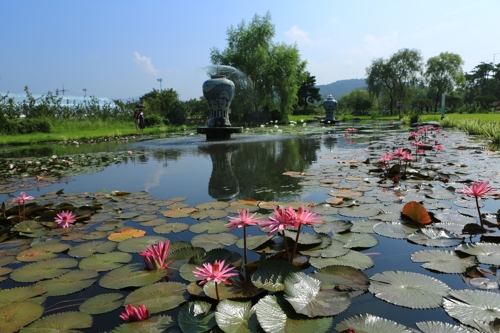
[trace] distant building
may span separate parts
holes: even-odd
[[[80,96],[62,95],[52,95],[57,99],[61,99],[61,106],[67,106],[72,107],[81,104],[85,104],[85,102],[97,102],[101,106],[106,106],[114,108],[118,106],[110,98],[104,97],[100,97],[90,96],[86,97]],[[0,92],[0,98],[1,98],[7,95],[7,97],[5,101],[12,98],[15,103],[22,103],[28,100],[25,93],[14,93]],[[35,100],[43,100],[48,94],[31,94]]]

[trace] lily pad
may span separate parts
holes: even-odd
[[[475,266],[477,263],[474,256],[459,255],[454,251],[430,250],[426,250],[413,253],[411,256],[411,260],[415,262],[426,262],[421,267],[443,273],[464,273],[468,267]]]
[[[436,321],[427,321],[425,322],[417,322],[416,324],[419,329],[424,333],[473,333],[472,331],[464,327]]]
[[[238,239],[238,237],[232,234],[224,233],[226,234],[203,234],[195,236],[191,239],[191,242],[194,247],[199,247],[203,248],[207,251],[214,250],[212,249],[223,248],[235,244]]]
[[[343,321],[336,325],[335,329],[340,332],[346,331],[350,328],[357,332],[382,333],[410,333],[411,331],[406,327],[393,321],[369,314],[363,314],[344,319]]]
[[[311,276],[321,281],[321,286],[322,290],[329,289],[333,289],[338,286],[345,286],[349,287],[354,290],[368,290],[369,282],[369,278],[361,270],[357,269],[347,266],[334,265],[332,266],[328,266],[318,270],[312,273]]]
[[[373,226],[373,231],[382,236],[389,237],[389,238],[406,239],[410,235],[418,230],[416,227],[405,224],[398,222],[380,222]]]
[[[125,229],[120,231],[121,232],[113,233],[107,237],[111,241],[118,242],[122,242],[129,239],[142,237],[147,233],[143,230],[130,228],[129,229]]]
[[[252,250],[262,245],[273,238],[273,236],[264,235],[260,235],[258,236],[247,236],[246,241],[247,249]],[[244,239],[242,238],[237,241],[235,245],[239,248],[242,249],[244,248]]]
[[[57,243],[55,244],[49,244],[43,245],[28,249],[22,252],[17,255],[17,260],[24,262],[29,262],[50,259],[58,257],[56,253],[61,252],[68,250],[71,246],[69,244]]]
[[[184,208],[176,208],[172,209],[162,212],[163,216],[173,218],[185,218],[190,216],[193,212],[197,211],[197,209],[192,207],[188,207]]]
[[[331,218],[327,216],[328,217],[323,217],[322,221],[326,223],[324,224],[317,224],[313,226],[314,230],[318,233],[324,233],[326,234],[331,232],[333,234],[340,233],[344,232],[348,230],[353,226],[352,222],[346,221],[336,218]]]
[[[111,271],[101,278],[99,282],[101,287],[112,289],[120,289],[128,287],[139,287],[151,284],[156,282],[163,278],[166,274],[166,270],[151,270],[151,271],[142,269],[144,265],[142,264],[130,264]]]
[[[361,206],[356,206],[339,208],[338,212],[340,215],[348,217],[361,218],[373,217],[378,215],[382,212],[378,209],[373,207],[370,207],[370,205],[365,205]]]
[[[124,304],[131,304],[134,306],[138,306],[144,304],[151,313],[157,313],[175,308],[189,299],[189,295],[186,290],[187,285],[176,282],[160,282],[142,287],[130,293],[124,301]]]
[[[369,234],[357,233],[346,233],[342,234],[337,234],[333,235],[333,239],[337,240],[343,243],[345,248],[370,248],[376,246],[378,243],[378,239],[373,236]]]
[[[500,244],[483,242],[485,243],[467,243],[461,244],[455,248],[455,251],[463,252],[471,255],[475,255],[478,261],[483,264],[496,265],[500,265]]]
[[[90,314],[100,314],[107,313],[116,309],[123,305],[123,295],[119,293],[108,293],[98,295],[86,300],[80,305],[79,310],[82,312]]]
[[[443,306],[444,310],[452,317],[464,324],[479,328],[475,322],[480,322],[487,324],[500,317],[500,294],[481,290],[473,290],[467,289],[465,290],[451,290],[448,296],[444,299]]]
[[[408,241],[424,246],[443,247],[455,246],[461,243],[463,239],[456,235],[451,233],[446,230],[439,228],[423,228],[408,236]]]
[[[257,332],[259,327],[255,312],[255,308],[252,307],[252,302],[238,302],[230,300],[221,300],[217,306],[215,317],[217,324],[224,332],[247,333]]]
[[[254,273],[251,278],[253,283],[256,287],[275,292],[276,291],[280,291],[285,289],[284,280],[291,274],[300,270],[292,264],[285,261],[275,261],[273,262],[266,262],[259,265],[257,269]]]
[[[136,238],[129,239],[119,243],[118,246],[118,250],[125,252],[136,253],[147,250],[145,249],[150,246],[166,240],[163,236],[145,236],[144,237]]]
[[[44,279],[48,279],[57,277],[63,274],[68,272],[70,267],[71,268],[78,266],[78,261],[74,259],[68,258],[56,258],[37,262],[23,266],[13,271],[10,276],[12,280],[19,282],[33,282],[38,281]]]
[[[222,220],[214,220],[212,221],[207,221],[194,224],[189,227],[189,231],[199,234],[205,232],[206,230],[208,234],[216,234],[220,233],[225,232],[229,229],[225,225],[229,222]]]
[[[212,209],[208,210],[201,210],[194,212],[189,216],[194,219],[200,220],[208,218],[213,219],[220,219],[225,217],[229,214],[226,210],[220,209],[214,210],[216,209]]]
[[[106,253],[112,251],[117,247],[117,243],[109,241],[98,241],[94,242],[87,242],[73,247],[68,251],[68,255],[78,258],[84,258],[89,256],[95,253]]]
[[[0,290],[0,308],[12,305],[13,303],[27,301],[41,303],[45,300],[44,296],[41,302],[36,301],[39,297],[47,292],[45,288],[39,284],[35,284],[29,286],[6,289]]]
[[[331,258],[310,258],[309,262],[313,266],[317,268],[322,268],[327,266],[336,265],[341,265],[348,266],[362,270],[367,269],[373,267],[374,263],[372,259],[368,256],[358,251],[350,250],[348,253],[342,256]]]
[[[94,278],[98,276],[98,273],[96,271],[86,270],[73,270],[63,275],[53,279],[37,282],[41,285],[44,286],[47,291],[47,296],[61,296],[70,294],[78,292],[85,289],[89,287],[96,281]]]
[[[175,323],[170,316],[155,316],[143,321],[125,323],[112,330],[110,333],[161,333],[166,331],[170,327]]]
[[[214,312],[210,311],[211,307],[210,303],[199,301],[196,301],[187,303],[181,307],[179,312],[178,319],[179,328],[180,327],[184,333],[202,333],[210,330],[216,326],[215,316]]]
[[[92,316],[88,314],[81,312],[60,312],[52,315],[46,316],[39,319],[34,322],[28,326],[22,329],[20,332],[25,333],[50,332],[61,332],[65,331],[70,333],[72,329],[79,329],[88,328],[92,326]]]
[[[81,260],[79,264],[79,268],[85,270],[93,270],[99,272],[104,271],[108,271],[122,266],[132,260],[132,255],[128,253],[120,252],[114,251],[116,252],[110,252],[103,254],[95,254],[85,258]]]
[[[170,232],[177,233],[187,230],[190,226],[188,224],[182,223],[172,222],[174,223],[169,223],[163,224],[159,226],[154,227],[153,230],[155,233],[162,234],[169,234]]]
[[[449,288],[446,284],[436,279],[429,276],[417,273],[400,271],[385,271],[374,275],[370,278],[371,284],[368,290],[377,297],[390,303],[414,309],[425,309],[436,308],[441,305],[443,297],[447,295]]]
[[[31,323],[41,317],[44,311],[43,306],[37,303],[33,302],[25,301],[20,301],[22,302],[17,302],[10,305],[1,309],[2,313],[0,317],[0,324],[1,332],[16,332],[23,327]]]

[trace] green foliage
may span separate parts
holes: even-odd
[[[19,134],[44,133],[51,133],[51,126],[50,122],[46,119],[27,119],[29,118],[21,119],[12,119],[4,118],[4,121],[0,121],[0,133],[12,135]]]
[[[368,91],[360,89],[356,89],[345,95],[343,95],[339,103],[340,104],[350,109],[356,114],[366,114],[366,112],[372,108],[373,103],[373,99],[368,92]]]
[[[305,72],[306,78],[301,84],[299,89],[297,93],[298,99],[298,106],[303,107],[303,110],[307,110],[308,104],[321,101],[321,96],[319,93],[320,89],[316,87],[316,80],[315,76],[311,76],[309,72]]]
[[[235,82],[236,90],[232,106],[232,114],[241,120],[253,122],[264,122],[273,118],[286,120],[297,101],[297,92],[301,83],[304,79],[305,62],[301,61],[298,49],[295,45],[291,46],[283,43],[274,43],[275,28],[271,21],[271,17],[269,13],[262,17],[255,15],[248,25],[243,21],[236,28],[230,27],[227,31],[228,47],[222,51],[215,48],[211,50],[211,60],[213,64],[228,65],[236,68],[245,74],[238,77],[227,77]]]
[[[144,120],[147,127],[153,127],[160,126],[164,124],[164,118],[159,115],[155,114],[151,114],[151,115],[146,116]]]

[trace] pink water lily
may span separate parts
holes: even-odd
[[[239,211],[238,217],[229,217],[229,223],[224,225],[229,228],[228,231],[230,231],[236,228],[243,228],[244,238],[243,236],[244,242],[244,259],[245,265],[247,262],[247,256],[246,233],[246,226],[254,226],[259,224],[260,220],[253,217],[258,213],[255,213],[249,216],[248,210],[244,209]]]
[[[25,192],[20,192],[20,196],[13,199],[12,202],[15,203],[20,204],[24,204],[27,202],[25,201],[30,201],[36,199],[32,196],[26,196]]]
[[[387,154],[382,155],[378,161],[378,162],[382,163],[386,163],[392,160],[395,157],[391,154],[389,153],[385,153]]]
[[[221,282],[231,285],[231,283],[227,280],[229,277],[238,275],[239,274],[230,272],[235,268],[229,264],[225,265],[225,260],[218,261],[217,259],[213,264],[207,263],[203,263],[203,267],[197,267],[193,272],[194,276],[204,278],[200,283],[200,286],[208,282],[213,280],[215,283],[215,287],[216,291],[217,301],[219,301],[218,284]]]
[[[121,315],[120,313],[120,318],[125,321],[132,322],[143,321],[149,318],[150,316],[150,311],[146,308],[144,304],[140,305],[136,308],[130,304],[128,304],[125,308],[126,313],[124,311]]]
[[[480,211],[479,203],[478,199],[483,197],[484,195],[491,194],[498,194],[498,191],[494,189],[490,186],[488,180],[483,182],[474,182],[470,188],[466,184],[462,190],[456,190],[456,193],[466,194],[466,195],[474,197],[476,202],[476,206],[481,226],[483,226],[483,223]]]
[[[297,211],[293,216],[293,226],[298,228],[294,246],[293,248],[292,255],[289,260],[292,261],[294,257],[297,250],[298,243],[300,232],[302,225],[306,225],[311,226],[317,224],[324,224],[326,223],[320,220],[323,219],[319,216],[317,216],[318,212],[310,213],[311,206],[304,210],[304,204],[301,204]]]
[[[76,215],[72,214],[74,213],[70,211],[61,211],[61,213],[57,214],[55,220],[58,226],[64,228],[68,228],[70,224],[75,222],[76,220]]]
[[[271,229],[268,233],[269,236],[273,234],[276,231],[284,231],[288,226],[293,227],[294,225],[295,212],[291,206],[286,209],[280,208],[274,208],[274,216],[269,217],[269,220],[260,222],[260,226],[265,229]]]
[[[151,245],[144,251],[139,252],[144,261],[146,265],[149,270],[159,270],[168,268],[173,261],[166,262],[168,256],[170,241],[166,240],[155,245],[153,244]]]

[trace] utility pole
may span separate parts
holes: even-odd
[[[65,92],[69,91],[68,89],[67,91],[64,87],[64,83],[62,86],[63,86],[63,89],[61,90],[64,96]]]
[[[81,89],[84,91],[84,98],[86,98],[86,94],[87,90],[86,88]]]
[[[162,90],[162,83],[163,79],[161,78],[157,79],[157,80],[160,84],[160,93]]]

